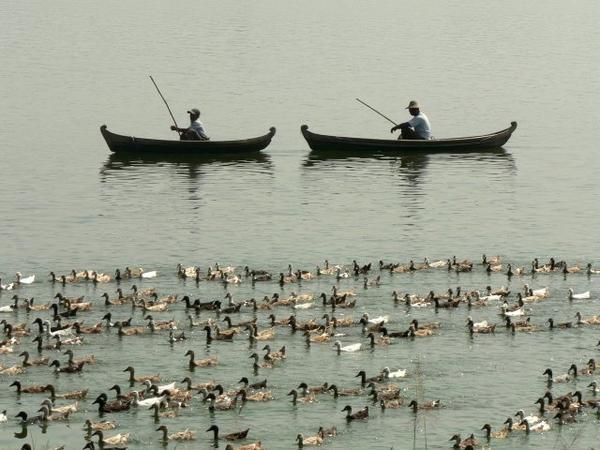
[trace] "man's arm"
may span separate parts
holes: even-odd
[[[408,122],[406,122],[397,125],[391,128],[390,132],[392,133],[397,130],[399,129],[403,129],[411,126],[410,125]]]

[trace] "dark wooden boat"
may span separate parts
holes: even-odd
[[[209,155],[243,153],[257,152],[267,147],[270,143],[273,136],[275,135],[276,129],[271,127],[269,133],[262,136],[248,139],[224,141],[197,141],[163,140],[140,138],[115,134],[109,131],[106,125],[102,125],[100,128],[101,133],[111,151],[115,153],[142,153],[169,154],[173,155],[188,154]]]
[[[505,144],[517,127],[517,122],[512,122],[510,127],[498,132],[485,135],[456,138],[424,140],[395,140],[342,137],[317,134],[309,131],[307,125],[301,125],[301,132],[312,150],[319,151],[345,151],[368,152],[399,152],[412,151],[435,152],[461,152],[478,151],[484,149],[498,148]]]

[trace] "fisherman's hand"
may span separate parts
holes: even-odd
[[[177,127],[173,125],[171,125],[170,129],[174,131],[178,130],[177,129]]]
[[[391,128],[390,132],[393,133],[395,130],[396,132],[397,126],[395,126]]]

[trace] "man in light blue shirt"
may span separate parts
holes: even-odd
[[[420,111],[420,106],[417,101],[412,100],[407,108],[413,117],[413,118],[406,122],[395,126],[390,129],[392,133],[398,129],[402,130],[399,139],[427,140],[432,139],[430,123],[426,115]]]
[[[200,115],[200,111],[196,108],[192,108],[192,109],[186,112],[190,115],[190,119],[191,125],[187,128],[177,128],[175,125],[171,126],[171,130],[178,131],[180,135],[181,140],[209,140],[203,125],[199,119]]]

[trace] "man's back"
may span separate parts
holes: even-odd
[[[431,139],[431,129],[429,121],[427,117],[423,112],[419,112],[419,114],[413,117],[408,123],[422,139],[428,140]]]

